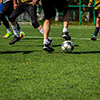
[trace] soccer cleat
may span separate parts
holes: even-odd
[[[6,39],[10,37],[10,36],[14,34],[11,32],[9,33],[8,31],[5,36],[2,37],[5,39]]]
[[[13,40],[9,43],[11,45],[15,43],[21,39],[21,38],[14,36]]]
[[[24,36],[26,35],[24,34],[26,33],[22,32],[19,37],[22,38]]]
[[[48,40],[49,44],[51,45],[53,42],[53,40],[49,39]]]
[[[43,44],[43,50],[50,52],[54,51],[54,49],[50,46],[49,42],[48,44]]]
[[[71,37],[67,34],[70,32],[64,32],[63,31],[62,36],[65,40],[71,40]]]
[[[96,41],[97,38],[93,36],[91,39],[91,40]]]

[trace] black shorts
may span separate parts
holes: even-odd
[[[68,3],[66,0],[42,0],[42,4],[45,16],[44,15],[45,19],[50,19],[54,17],[55,17],[56,13],[56,9],[60,12],[65,12],[69,10]]]
[[[95,16],[96,18],[100,18],[100,8],[96,10],[95,11]]]
[[[11,1],[7,1],[9,2],[5,3],[1,11],[3,16],[7,15],[8,19],[9,19],[9,18],[12,13],[14,9],[13,6],[13,2]]]
[[[12,22],[21,14],[26,11],[29,15],[31,17],[31,21],[34,28],[36,28],[40,26],[38,22],[37,22],[36,9],[36,4],[34,7],[32,4],[20,3],[18,7],[14,10],[10,17],[10,21]]]

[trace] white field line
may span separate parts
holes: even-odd
[[[32,39],[33,38],[38,39],[39,38],[43,39],[43,37],[30,36],[25,36],[22,38],[28,38]],[[71,39],[78,40],[91,40],[91,38],[75,38],[71,37]],[[51,37],[49,38],[56,39],[62,39],[62,37]],[[0,37],[3,37],[1,34]],[[100,39],[96,39],[99,40],[100,40]],[[12,35],[11,37],[13,37]]]
[[[73,37],[70,39],[81,40],[91,40],[91,38],[73,38]],[[23,38],[38,38],[36,39],[41,38],[43,39],[43,37],[38,37],[30,36],[26,36]],[[62,37],[49,37],[52,39],[62,39]],[[100,39],[96,39],[99,40],[100,40]]]
[[[78,40],[91,40],[91,38],[76,38],[72,37],[71,39]],[[43,37],[39,37],[31,36],[25,36],[22,38],[31,38],[29,39],[33,38],[38,39],[39,38],[43,39]],[[52,39],[62,39],[62,37],[49,37]],[[0,37],[3,37],[1,34]],[[99,40],[100,40],[100,39],[96,39]],[[13,37],[12,35],[11,37]]]
[[[33,38],[38,39],[39,38],[43,39],[43,37],[39,37],[31,36],[25,36],[22,38]],[[73,38],[73,37],[70,39],[82,40],[92,40],[89,38]],[[49,38],[56,39],[62,39],[62,37],[51,37]],[[0,37],[3,37],[1,34]],[[96,39],[99,40],[100,40],[100,39]],[[13,37],[12,35],[11,37]]]

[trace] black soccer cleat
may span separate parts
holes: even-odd
[[[54,49],[50,46],[49,42],[48,44],[43,44],[43,50],[50,52],[54,51]]]
[[[53,42],[53,40],[52,39],[48,39],[49,44],[51,45]]]
[[[62,36],[65,40],[71,40],[71,37],[67,34],[70,32],[64,32],[63,31]]]
[[[20,38],[15,36],[14,36],[13,40],[9,43],[11,45],[15,43],[20,40]]]
[[[98,39],[96,37],[92,37],[91,40],[96,41]]]

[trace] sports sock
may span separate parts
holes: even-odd
[[[40,31],[40,32],[43,36],[43,27]]]
[[[99,27],[96,27],[94,34],[94,36],[98,36],[97,35],[99,31]]]
[[[48,40],[51,40],[50,36],[49,38],[48,36]]]
[[[14,34],[15,35],[17,36],[15,37],[19,37],[19,35],[17,31],[17,24],[13,26],[12,27]]]
[[[48,39],[44,39],[44,43],[42,44],[48,44]]]
[[[10,33],[11,33],[11,29],[9,28],[7,28],[7,32]]]
[[[18,30],[21,35],[23,33],[22,29],[20,29]]]
[[[68,31],[67,28],[63,28],[63,32],[67,32]]]

